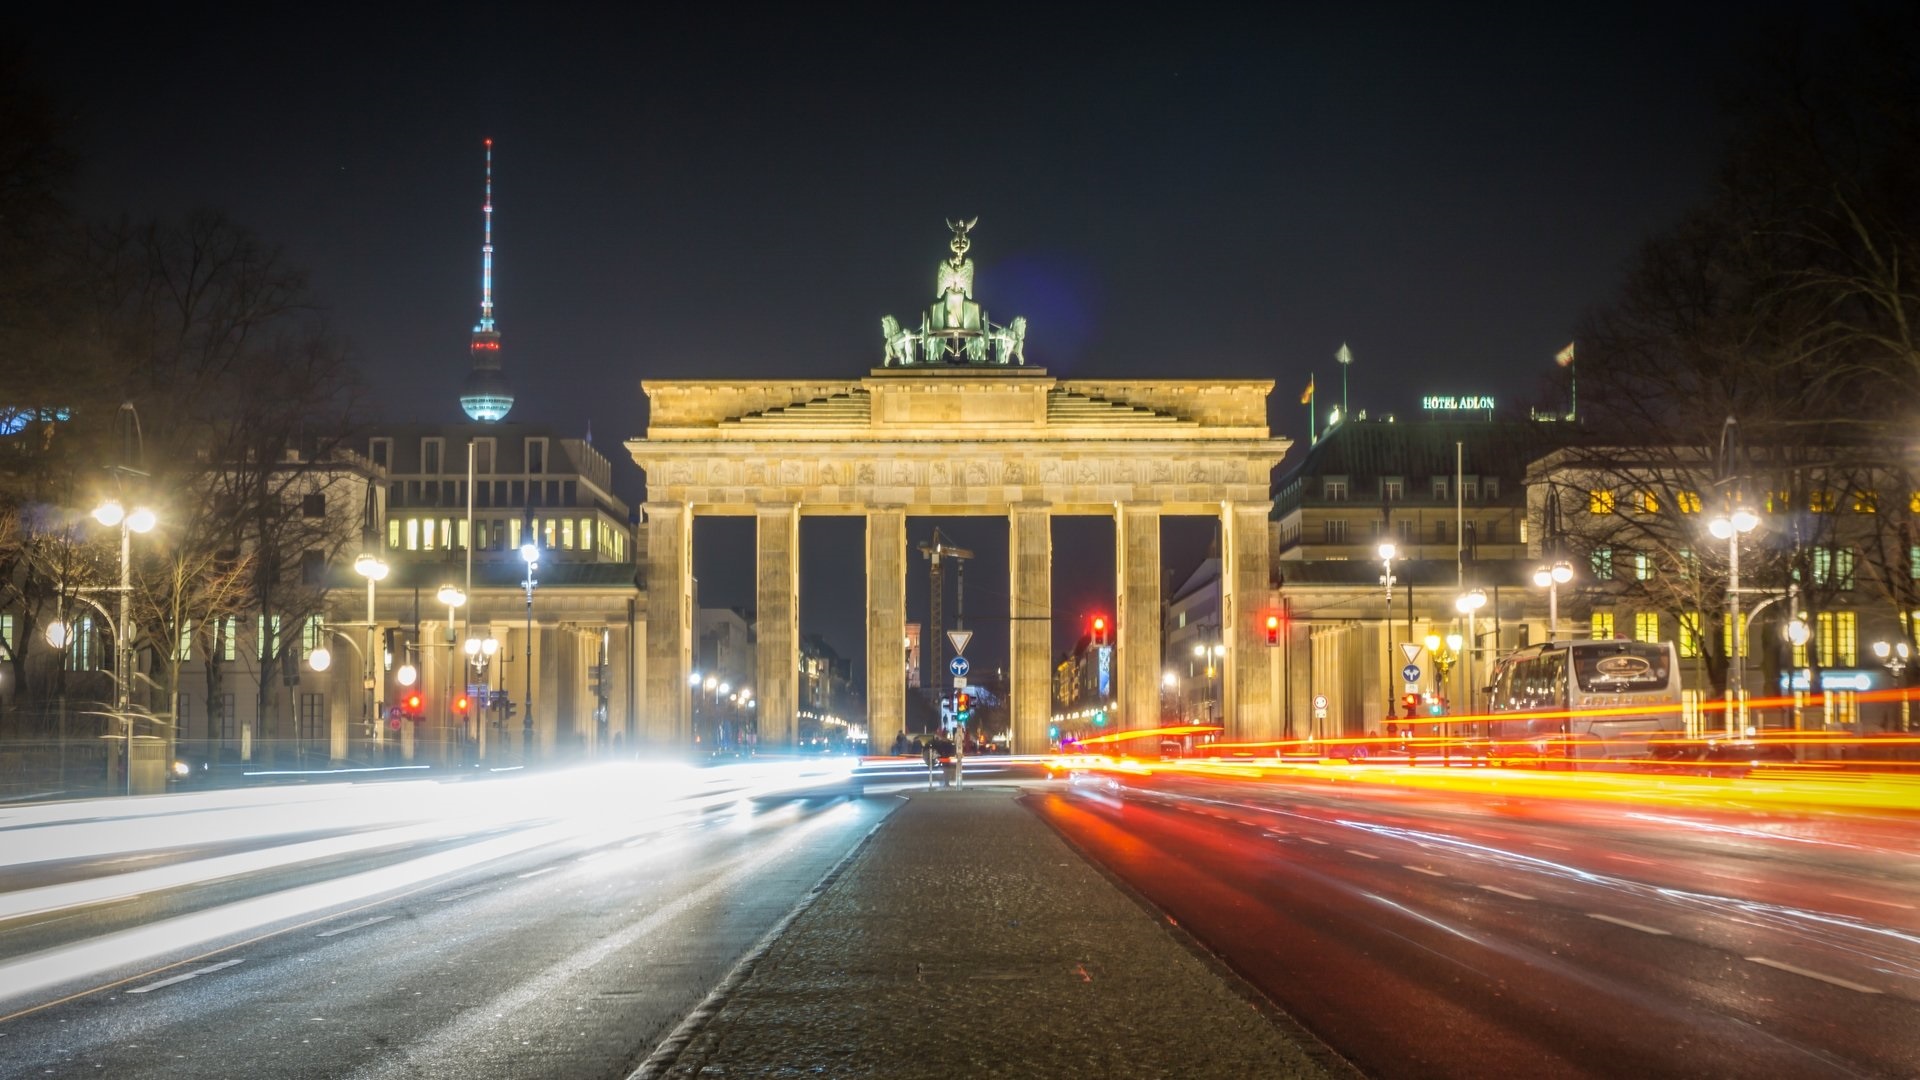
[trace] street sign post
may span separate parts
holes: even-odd
[[[1416,664],[1423,650],[1423,646],[1419,643],[1403,642],[1398,645],[1408,665]]]
[[[970,662],[963,656],[955,656],[950,660],[949,665],[950,674],[957,678],[964,677],[970,673]]]
[[[1410,662],[1401,669],[1401,673],[1404,681],[1410,684],[1417,683],[1420,679],[1422,672],[1421,668],[1415,664]]]

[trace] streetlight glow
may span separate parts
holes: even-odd
[[[377,556],[369,553],[363,553],[356,557],[354,564],[355,572],[373,582],[384,580],[390,571],[389,565]]]
[[[402,687],[412,687],[418,678],[418,669],[410,663],[405,663],[396,671],[396,679]]]
[[[144,507],[140,507],[132,511],[126,518],[127,527],[136,533],[144,534],[150,532],[157,524],[157,516],[153,511]]]
[[[119,525],[126,515],[125,507],[116,499],[108,499],[96,508],[91,514],[101,525],[111,527]]]
[[[310,668],[316,672],[324,672],[328,670],[331,664],[331,652],[322,645],[313,649],[309,656],[308,661]]]

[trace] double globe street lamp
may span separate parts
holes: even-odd
[[[1744,695],[1743,678],[1745,643],[1740,614],[1740,538],[1758,527],[1760,519],[1754,512],[1743,505],[1736,505],[1730,513],[1717,516],[1707,524],[1712,537],[1728,541],[1729,557],[1729,584],[1727,592],[1728,627],[1727,692],[1725,729],[1729,736],[1736,736],[1743,728]]]
[[[1905,733],[1910,731],[1910,705],[1902,675],[1912,655],[1912,650],[1905,640],[1892,643],[1881,639],[1872,644],[1873,653],[1891,672],[1895,685],[1900,689],[1901,731]]]
[[[126,792],[132,794],[133,734],[130,697],[132,664],[130,600],[132,591],[130,577],[130,542],[132,533],[146,534],[157,526],[157,514],[147,507],[139,506],[129,509],[118,499],[109,498],[93,510],[94,520],[110,528],[118,526],[120,538],[119,552],[118,617],[115,638],[116,711],[122,716],[125,738]]]
[[[1548,636],[1549,640],[1559,639],[1559,626],[1557,614],[1557,593],[1558,587],[1570,581],[1574,573],[1572,566],[1566,560],[1560,560],[1549,566],[1541,566],[1535,570],[1532,579],[1535,586],[1547,589],[1549,598],[1549,617]]]

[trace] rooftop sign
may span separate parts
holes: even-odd
[[[1495,408],[1495,399],[1491,396],[1447,396],[1429,395],[1422,398],[1421,406],[1424,411],[1470,411],[1491,410]]]

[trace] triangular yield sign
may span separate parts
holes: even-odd
[[[1417,643],[1400,643],[1399,647],[1409,664],[1416,663],[1422,651],[1422,646]]]
[[[966,630],[952,630],[947,632],[947,636],[954,649],[956,655],[963,655],[965,650],[974,632]]]

